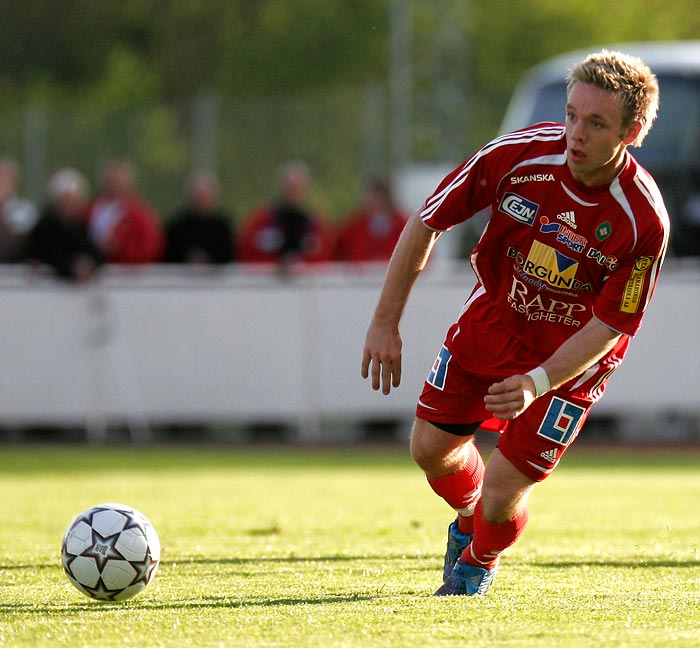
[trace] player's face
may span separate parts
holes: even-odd
[[[577,81],[573,86],[568,97],[566,108],[567,164],[574,178],[585,185],[591,186],[609,183],[614,178],[623,163],[625,149],[635,138],[639,128],[636,122],[628,128],[623,128],[622,105],[619,97],[592,84]]]

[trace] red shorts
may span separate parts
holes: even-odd
[[[438,423],[451,424],[466,424],[481,423],[481,428],[502,433],[497,446],[507,459],[524,474],[534,481],[542,481],[552,472],[567,449],[576,437],[587,417],[593,402],[573,395],[566,385],[537,399],[519,416],[511,421],[502,421],[493,418],[485,408],[483,400],[491,384],[502,378],[487,380],[473,376],[459,366],[446,346],[443,346],[431,370],[419,399],[416,414],[418,418]]]

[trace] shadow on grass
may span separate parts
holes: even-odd
[[[676,568],[683,569],[693,567],[700,568],[700,560],[674,560],[670,559],[658,560],[630,560],[626,561],[622,560],[583,560],[574,560],[543,562],[536,562],[530,563],[536,567],[540,567],[550,569],[556,569],[576,567],[594,567],[636,569],[663,568]]]
[[[349,593],[345,595],[314,597],[280,597],[276,598],[221,596],[171,601],[140,599],[118,602],[85,600],[77,603],[36,604],[26,603],[0,603],[0,615],[7,614],[14,616],[62,616],[88,612],[124,611],[129,609],[148,610],[180,609],[184,610],[238,608],[270,608],[283,606],[343,604],[383,599],[390,595],[383,592],[383,588],[379,586],[373,594]],[[368,556],[292,556],[253,558],[184,558],[180,560],[161,561],[161,567],[208,565],[213,566],[303,564],[323,564],[379,561],[383,564],[400,561],[414,561],[413,571],[425,569],[435,570],[434,562],[438,559],[434,556],[400,554],[389,556],[384,555]],[[53,563],[0,565],[0,570],[23,570],[32,571],[50,569],[62,570],[61,564]]]
[[[409,561],[416,563],[412,570],[433,569],[433,562],[442,560],[442,555],[432,554],[379,554],[375,555],[296,556],[227,558],[184,557],[180,559],[161,560],[160,568],[194,565],[214,565],[231,566],[289,564],[306,564],[372,562],[388,563]],[[700,567],[700,560],[689,559],[683,560],[674,560],[669,558],[661,560],[634,560],[576,559],[556,561],[531,561],[528,565],[550,569],[557,569],[575,567],[640,568],[679,568]],[[34,564],[0,564],[0,570],[28,570],[61,569],[60,563],[38,563]]]
[[[201,599],[180,601],[145,601],[139,608],[144,609],[191,609],[214,608],[239,608],[272,607],[306,605],[342,604],[375,600],[387,597],[379,592],[375,595],[350,594],[346,596],[300,597],[265,599],[237,599],[223,596],[215,597],[205,597]]]
[[[27,603],[0,603],[0,614],[23,615],[56,616],[88,612],[101,612],[132,610],[189,610],[239,608],[268,608],[285,606],[343,604],[376,600],[388,597],[379,590],[376,595],[352,594],[345,596],[303,597],[276,598],[270,599],[247,598],[239,599],[224,596],[206,597],[198,599],[172,600],[132,600],[124,602],[89,601],[71,604],[44,605],[35,605]]]
[[[182,565],[194,564],[199,565],[216,564],[229,565],[264,564],[268,563],[277,564],[322,563],[368,561],[381,561],[385,562],[402,561],[414,561],[437,560],[439,556],[426,554],[416,555],[401,554],[391,555],[379,554],[377,555],[343,555],[321,556],[296,556],[229,558],[214,558],[194,557],[184,558],[179,560],[161,561],[161,566]]]
[[[237,565],[327,563],[367,561],[391,562],[398,561],[412,561],[419,562],[441,560],[442,556],[425,554],[417,555],[402,554],[392,555],[378,554],[380,555],[343,555],[321,556],[296,556],[229,558],[184,557],[180,559],[166,560],[160,560],[160,568],[166,567],[192,565]],[[0,570],[33,570],[61,568],[60,562],[54,563],[16,564],[0,564]]]
[[[186,557],[178,559],[160,561],[160,568],[193,565],[245,565],[268,564],[280,564],[349,563],[361,561],[376,562],[382,562],[413,561],[419,563],[442,560],[442,556],[424,554],[418,555],[396,554],[398,555],[324,556],[290,556],[268,557],[230,558],[212,558]],[[0,564],[0,571],[6,570],[10,571],[56,569],[62,569],[60,562],[54,563],[16,564]]]

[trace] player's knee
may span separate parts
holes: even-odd
[[[425,436],[418,430],[416,425],[414,425],[410,442],[410,448],[411,456],[415,463],[422,469],[427,472],[427,467],[433,463],[434,459],[434,453],[431,451],[430,444],[426,442]]]
[[[488,522],[499,523],[512,519],[520,513],[527,505],[527,500],[535,482],[514,466],[497,448],[493,451],[487,466],[482,491],[482,510],[484,519]]]
[[[426,474],[431,475],[442,472],[443,470],[444,457],[442,452],[433,441],[432,436],[426,428],[425,422],[417,419],[414,425],[411,437],[410,448],[411,455],[414,461]]]
[[[482,493],[481,504],[482,502],[482,512],[484,520],[490,523],[495,524],[505,522],[515,517],[519,511],[520,499],[504,492],[498,492],[498,490],[490,490]]]
[[[485,481],[482,490],[481,502],[483,519],[494,524],[505,522],[512,519],[521,514],[523,510],[527,508],[527,502],[530,491],[530,487],[510,488],[506,485]]]
[[[430,477],[438,477],[453,472],[460,467],[462,447],[466,439],[447,434],[426,421],[416,418],[412,433],[410,447],[411,455],[416,464]]]

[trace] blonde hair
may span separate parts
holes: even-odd
[[[620,97],[622,104],[622,115],[623,125],[626,129],[635,121],[641,123],[641,130],[632,145],[640,146],[650,129],[657,114],[659,101],[659,91],[657,79],[650,69],[641,59],[621,52],[602,50],[601,52],[590,54],[582,61],[569,70],[566,77],[568,94],[575,83],[579,81],[592,84],[603,90],[610,92]]]

